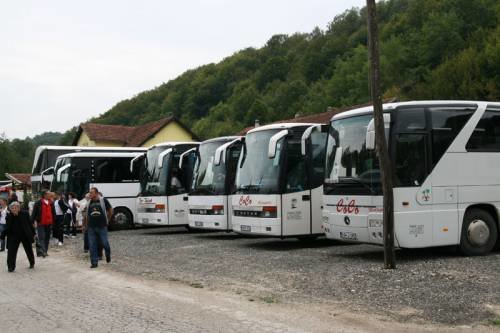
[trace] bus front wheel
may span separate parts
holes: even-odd
[[[498,233],[496,222],[492,216],[487,212],[481,209],[471,209],[465,213],[462,229],[460,244],[460,249],[463,254],[469,256],[487,255],[494,247],[497,241]]]
[[[109,229],[112,230],[117,230],[128,229],[132,227],[133,225],[132,216],[130,212],[126,209],[121,207],[114,209],[114,213],[112,218],[112,222],[110,225]]]

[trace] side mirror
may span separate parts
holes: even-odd
[[[339,174],[341,163],[342,156],[343,152],[343,148],[342,147],[338,147],[336,150],[333,168],[332,167],[332,172],[330,176],[330,178],[332,181],[333,182],[338,182],[340,174]]]
[[[282,130],[270,138],[268,149],[268,158],[272,159],[273,158],[276,156],[277,145],[278,141],[285,137],[290,132],[287,130]]]
[[[50,167],[42,171],[40,175],[42,184],[44,182],[45,176],[50,176],[54,174],[54,167]],[[47,180],[51,179],[54,177],[47,177]]]
[[[130,162],[130,172],[133,173],[134,165],[137,161],[138,160],[143,157],[144,157],[144,154],[140,154],[142,155],[139,155],[133,158]]]
[[[367,127],[365,142],[366,148],[368,150],[374,150],[375,148],[375,128],[374,119],[371,119]],[[384,124],[384,129],[387,130],[390,128],[391,117],[389,113],[385,113],[383,114]],[[387,136],[386,139],[387,141]]]
[[[186,156],[195,151],[196,151],[197,147],[195,147],[186,151],[180,155],[179,159],[179,163],[178,165],[179,169],[182,169],[183,161]]]
[[[319,125],[313,125],[307,128],[304,132],[301,139],[301,154],[302,156],[306,156],[307,149],[306,148],[306,143],[308,139],[310,139],[311,136],[314,131],[318,131],[323,133],[327,131],[328,127],[327,126],[322,124],[317,124]]]
[[[218,166],[222,163],[226,163],[226,155],[227,149],[228,149],[236,143],[238,142],[242,142],[244,141],[244,137],[240,137],[232,141],[226,143],[218,147],[215,152],[214,161],[214,165]]]
[[[171,148],[169,148],[159,154],[157,162],[158,168],[163,168],[163,161],[165,156],[173,151],[173,149]]]
[[[45,174],[49,175],[53,174],[54,170],[54,167],[50,167],[48,168],[43,171],[42,171],[41,175],[47,175]]]
[[[374,121],[372,118],[369,123],[367,127],[366,133],[365,144],[367,150],[374,150],[375,148],[375,134]]]
[[[69,168],[71,165],[72,164],[67,164],[63,166],[57,171],[56,177],[56,181],[61,181],[61,178],[62,172]]]

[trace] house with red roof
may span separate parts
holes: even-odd
[[[141,125],[135,126],[109,125],[93,123],[81,123],[73,141],[73,145],[80,146],[127,147],[149,147],[160,142],[173,141],[180,141],[184,142],[199,141],[198,137],[175,117],[168,117]]]

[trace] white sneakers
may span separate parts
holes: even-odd
[[[63,246],[63,243],[62,242],[58,242],[57,245],[59,246]]]

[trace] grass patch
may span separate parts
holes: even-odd
[[[492,318],[489,322],[491,325],[496,326],[500,326],[500,317],[497,318],[493,319]]]
[[[261,298],[262,301],[268,304],[278,303],[278,300],[275,298],[271,296],[266,296]]]

